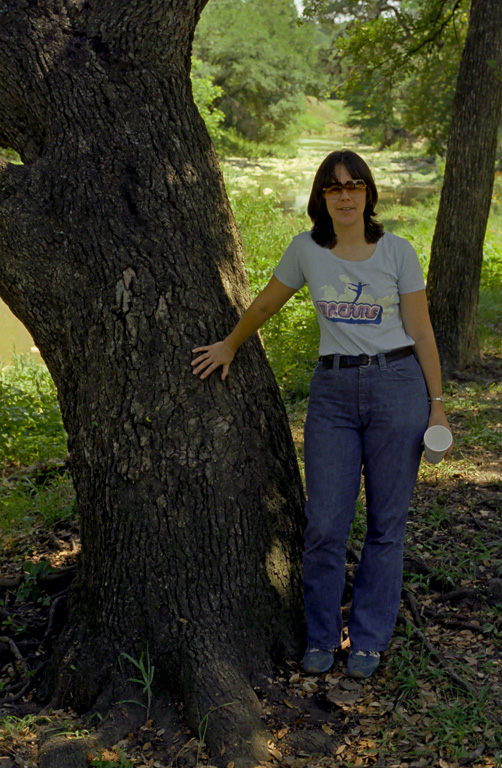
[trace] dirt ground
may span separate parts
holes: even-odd
[[[423,467],[411,505],[405,560],[405,586],[395,639],[373,680],[360,682],[346,678],[344,671],[347,648],[330,672],[318,677],[303,674],[296,660],[285,660],[266,692],[256,688],[263,707],[263,718],[271,734],[268,763],[271,767],[372,766],[379,768],[458,768],[462,765],[501,766],[495,745],[502,751],[502,543],[500,532],[502,501],[502,456],[485,441],[480,445],[460,439],[473,427],[469,415],[455,410],[450,419],[460,445],[450,463]],[[53,531],[34,529],[13,548],[0,549],[0,717],[11,716],[0,725],[0,768],[37,767],[41,728],[60,726],[70,739],[80,737],[90,728],[69,711],[47,712],[37,697],[37,685],[58,626],[58,611],[73,578],[79,546],[78,524],[74,522],[56,526]],[[176,734],[169,733],[152,720],[101,756],[100,766],[125,765],[159,768],[212,764],[201,734],[197,737],[182,726]],[[465,703],[489,694],[494,700],[490,719],[480,723],[478,743],[466,739],[466,754],[455,759],[444,741],[445,730],[438,729],[432,715],[446,688],[455,690]],[[57,572],[36,572],[31,579],[22,575],[22,563],[28,554],[31,562],[49,561]],[[357,541],[348,551],[346,603],[343,610],[348,611],[351,583],[358,559]],[[492,382],[501,380],[502,368],[494,363],[480,373],[489,403]],[[292,417],[292,430],[301,450],[301,417]],[[499,400],[492,403],[492,411],[500,416],[491,429],[501,430],[502,416]],[[19,588],[26,587],[26,598],[19,602]],[[435,674],[424,674],[424,666]]]

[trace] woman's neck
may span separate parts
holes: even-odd
[[[356,228],[339,228],[336,234],[337,241],[335,246],[330,250],[338,257],[346,260],[355,261],[363,261],[368,259],[374,252],[376,244],[366,242],[364,226]]]

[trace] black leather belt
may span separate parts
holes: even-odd
[[[339,358],[339,368],[356,367],[369,367],[370,365],[378,363],[378,359],[379,355],[375,355],[371,356],[366,354],[362,354],[357,356],[351,356],[341,355]],[[413,354],[412,347],[405,347],[384,353],[385,361],[389,363],[406,357]],[[319,356],[319,360],[327,367],[332,368],[335,354]]]

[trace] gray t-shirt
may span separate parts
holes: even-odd
[[[414,249],[407,240],[387,232],[378,241],[371,257],[365,261],[353,262],[335,256],[330,250],[315,243],[310,232],[303,232],[295,237],[284,253],[274,272],[277,279],[286,286],[298,290],[306,284],[315,307],[320,328],[319,355],[333,354],[356,355],[363,353],[372,355],[411,345],[415,342],[405,333],[399,310],[399,295],[422,290],[425,285],[421,267]]]

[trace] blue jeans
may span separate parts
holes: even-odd
[[[351,649],[384,651],[389,643],[398,613],[402,583],[403,550],[408,507],[416,480],[429,413],[428,395],[421,368],[414,355],[389,363],[380,354],[379,362],[368,367],[338,368],[339,357],[335,356],[332,369],[319,362],[311,382],[308,411],[305,427],[305,465],[307,494],[305,544],[303,565],[304,589],[308,646],[324,649],[340,647],[342,626],[341,601],[344,587],[346,546],[360,488],[361,469],[364,473],[367,508],[367,532],[353,587],[353,599],[348,622]]]

